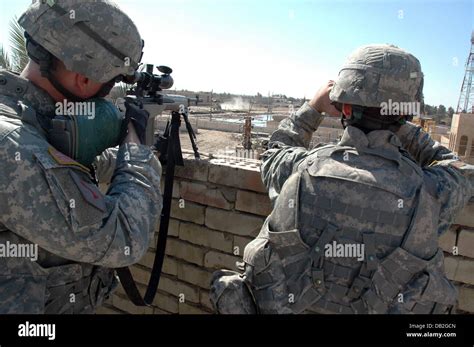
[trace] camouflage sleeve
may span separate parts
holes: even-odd
[[[116,155],[116,169],[107,195],[102,194],[83,170],[67,161],[63,162],[53,159],[52,155],[43,149],[33,149],[33,153],[26,152],[18,154],[18,147],[12,142],[4,143],[0,155],[0,161],[4,167],[5,176],[0,178],[0,223],[16,234],[46,250],[51,253],[70,260],[113,268],[127,266],[137,262],[146,252],[160,214],[162,203],[160,190],[161,168],[160,164],[149,148],[141,145],[127,144],[121,146]],[[20,156],[28,160],[14,160]]]
[[[407,123],[400,128],[397,134],[405,148],[423,168],[426,180],[431,187],[432,192],[437,198],[441,205],[441,209],[439,223],[439,235],[448,230],[456,215],[465,207],[469,200],[474,194],[474,166],[466,164],[460,161],[454,153],[430,137],[422,128],[411,123]]]
[[[440,235],[447,231],[457,215],[467,204],[474,195],[474,166],[462,162],[458,160],[453,159],[435,162],[430,166],[424,169],[425,178],[436,189],[433,189],[436,196],[441,205],[439,220],[439,226],[438,233]]]
[[[455,158],[455,154],[443,146],[438,142],[433,140],[428,133],[425,132],[422,128],[411,123],[408,123],[400,127],[399,131],[396,133],[405,149],[410,153],[419,164],[420,166],[424,167],[429,165],[433,162]]]
[[[295,114],[286,119],[282,120],[278,128],[271,136],[268,150],[263,154],[262,159],[261,173],[263,181],[269,193],[269,196],[272,202],[277,198],[287,178],[292,174],[298,163],[302,161],[308,154],[308,149],[313,134],[319,126],[324,116],[319,113],[315,110],[306,102]]]
[[[110,184],[111,180],[116,167],[116,160],[119,147],[111,148],[106,150],[100,155],[95,158],[94,165],[96,169],[96,172],[99,183],[104,184]]]

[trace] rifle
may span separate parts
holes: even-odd
[[[179,129],[183,118],[190,138],[195,158],[200,159],[194,131],[189,121],[188,110],[190,100],[184,96],[163,94],[161,90],[172,88],[173,80],[171,76],[172,68],[159,65],[158,69],[163,75],[153,75],[154,65],[146,65],[146,72],[137,72],[132,80],[127,82],[137,84],[126,93],[129,95],[125,98],[125,102],[133,103],[147,110],[149,114],[145,144],[153,147],[160,152],[160,162],[166,166],[163,206],[160,218],[160,226],[156,249],[156,253],[150,278],[144,298],[140,293],[128,267],[116,269],[118,275],[126,293],[132,302],[138,306],[148,306],[152,305],[159,284],[165,252],[169,225],[175,169],[176,165],[184,166],[179,135]],[[165,131],[156,138],[155,133],[155,117],[166,110],[171,111],[171,119],[167,124]]]

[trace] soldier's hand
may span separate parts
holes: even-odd
[[[336,109],[331,103],[329,96],[329,94],[332,89],[334,85],[334,81],[330,80],[319,89],[316,94],[313,98],[308,104],[320,113],[325,113],[332,116],[340,116],[341,112]]]
[[[141,143],[144,144],[145,142],[146,132],[147,122],[148,124],[149,113],[144,109],[138,105],[134,103],[125,101],[126,112],[125,116],[129,121],[129,125],[132,125]]]
[[[126,136],[123,142],[125,143],[129,143],[142,144],[137,134],[134,126],[130,123],[128,125],[128,131]]]

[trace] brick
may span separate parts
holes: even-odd
[[[462,229],[459,234],[458,243],[457,242],[459,253],[459,254],[472,258],[474,258],[474,230]]]
[[[169,238],[167,242],[166,250],[166,254],[186,261],[198,265],[203,265],[203,261],[205,252],[205,250],[201,248],[185,242],[173,238]]]
[[[158,233],[154,233],[153,235],[153,239],[150,245],[148,250],[154,252],[156,251],[156,247],[158,238]]]
[[[204,224],[205,206],[200,205],[187,201],[183,200],[185,204],[180,206],[179,200],[173,199],[171,209],[171,216],[176,219],[192,222],[198,224]]]
[[[153,314],[153,308],[149,307],[144,307],[136,306],[127,298],[122,297],[117,295],[114,295],[112,300],[113,306],[125,312],[133,314]]]
[[[205,256],[204,261],[204,267],[215,270],[224,268],[231,270],[237,270],[236,262],[241,262],[242,258],[237,257],[226,254],[213,251],[209,251]]]
[[[167,292],[167,293],[176,297],[178,297],[179,294],[178,285],[177,281],[164,276],[163,275],[160,279],[159,287],[158,288],[163,291]]]
[[[130,266],[130,270],[135,281],[144,285],[147,285],[149,281],[150,275],[151,277],[150,271],[147,271],[147,270],[136,265]]]
[[[155,310],[153,311],[155,315],[161,315],[170,314],[170,312],[164,310],[156,307],[152,308]]]
[[[176,260],[167,256],[165,256],[163,265],[162,272],[170,275],[177,276],[177,264],[178,264]]]
[[[124,312],[119,310],[116,308],[112,306],[109,306],[103,305],[96,310],[96,314],[102,314],[100,315],[109,314],[124,314]]]
[[[246,214],[222,210],[208,207],[206,210],[205,221],[206,226],[212,229],[228,232],[242,236],[249,236],[256,237],[264,221],[263,217],[258,217]]]
[[[226,200],[230,202],[235,203],[236,199],[236,195],[237,191],[235,188],[229,187],[224,187],[222,186],[218,189],[220,189],[220,191],[224,196]]]
[[[179,181],[175,179],[173,186],[172,194],[172,198],[180,198]],[[161,193],[164,194],[165,176],[164,174],[160,183]]]
[[[455,280],[461,282],[470,284],[474,284],[474,259],[464,258],[460,259],[459,260],[459,264],[457,268],[457,270],[455,274]]]
[[[181,223],[179,234],[179,239],[187,241],[199,245],[224,251],[225,252],[231,252],[232,250],[233,240],[231,235],[225,234],[221,232],[213,231],[209,229],[195,224],[189,223]]]
[[[121,284],[119,284],[119,285],[113,296],[117,296],[121,298],[124,298],[130,301],[130,300],[127,295]],[[136,282],[139,293],[142,295],[142,298],[145,294],[147,288],[146,285],[140,284],[142,283]],[[149,311],[151,312],[145,312],[150,314],[153,312]],[[111,305],[113,305],[113,301],[112,299]]]
[[[227,200],[226,196],[229,196],[229,194],[224,194],[219,188],[206,185],[206,184],[190,182],[182,181],[180,184],[180,191],[181,197],[187,201],[191,201],[199,203],[204,205],[211,206],[223,209],[229,210],[233,207],[231,201]],[[221,188],[223,189],[230,190],[232,189],[226,188]]]
[[[446,252],[452,254],[453,252],[453,248],[456,244],[457,232],[457,228],[455,227],[451,227],[451,228],[439,238],[439,244],[440,248],[444,250]]]
[[[119,283],[117,287],[113,293],[112,296],[115,295],[119,295],[126,296],[126,294],[120,282]],[[107,304],[112,304],[112,301],[110,297],[107,301],[104,302]]]
[[[156,296],[153,302],[153,306],[154,306],[165,311],[172,313],[178,313],[178,298],[165,293],[161,291],[159,291]]]
[[[214,310],[211,303],[210,298],[208,291],[201,290],[200,293],[200,304],[210,310],[214,311]]]
[[[184,303],[180,303],[179,306],[179,314],[210,314],[210,313],[200,308]]]
[[[237,196],[235,208],[240,211],[246,212],[263,216],[267,216],[271,213],[272,209],[270,201],[267,195],[251,192],[240,190],[237,192]]]
[[[175,177],[186,178],[186,179],[202,181],[206,182],[208,178],[209,168],[209,162],[205,160],[199,160],[199,161],[192,159],[188,159],[184,158],[184,167],[177,166],[175,172]],[[165,170],[162,171],[165,172]]]
[[[455,276],[459,263],[459,256],[447,256],[446,255],[444,264],[445,266],[445,271],[446,275],[450,280],[454,280]]]
[[[212,270],[225,269],[233,270],[237,270],[237,262],[242,262],[242,258],[231,255],[213,251],[208,251],[204,257],[204,267]]]
[[[235,255],[239,256],[243,256],[246,245],[254,239],[245,237],[238,236],[233,236],[234,240],[232,253]],[[235,252],[237,246],[238,253]]]
[[[176,260],[167,256],[165,256],[162,268],[162,272],[168,274],[176,276],[177,274],[177,265]],[[155,255],[155,251],[150,249],[145,255],[138,263],[140,265],[147,268],[151,273],[151,270],[153,266]]]
[[[473,287],[461,286],[459,289],[458,309],[459,309],[463,311],[474,313],[474,289]]]
[[[116,290],[115,292],[111,294],[108,298],[108,299],[103,302],[103,305],[108,306],[113,306],[112,300],[112,296],[116,294],[117,292]]]
[[[180,221],[176,219],[172,218],[170,218],[169,222],[168,231],[168,235],[177,237],[179,232],[179,227]],[[157,233],[158,233],[160,225],[160,222],[158,221],[155,231]]]
[[[211,164],[209,168],[209,182],[216,183],[237,188],[250,190],[258,192],[265,193],[266,189],[263,184],[261,178],[259,168],[242,167],[228,163],[225,159],[213,159],[209,161]]]
[[[119,286],[118,284],[117,288],[113,294],[114,295],[122,295],[124,297],[128,296],[127,295],[124,289],[123,290],[123,286],[119,283]]]
[[[150,250],[139,260],[138,264],[145,267],[149,269],[152,269],[155,256],[155,252],[154,252]]]
[[[184,298],[185,302],[189,301],[195,303],[200,303],[199,288],[191,286],[182,282],[180,282],[175,279],[163,276],[161,277],[159,288],[162,290],[170,294],[179,298],[181,294],[184,294]]]
[[[456,224],[470,227],[474,227],[474,203],[470,203],[464,208],[456,218],[454,222],[454,224]]]
[[[193,284],[205,289],[210,289],[210,282],[212,274],[206,271],[201,268],[183,263],[178,263],[178,279],[179,279],[185,282]]]

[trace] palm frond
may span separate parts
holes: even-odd
[[[4,45],[0,45],[0,68],[8,70],[11,70],[11,63],[8,55],[3,46]]]
[[[10,22],[10,31],[9,29],[10,37],[11,55],[13,62],[12,66],[13,70],[17,72],[21,72],[25,67],[28,63],[29,59],[26,48],[26,41],[24,35],[24,31],[19,25],[16,16]]]

